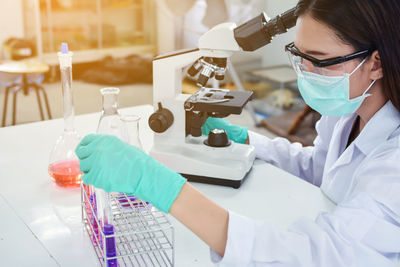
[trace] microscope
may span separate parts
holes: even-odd
[[[239,188],[251,169],[255,156],[255,149],[252,145],[236,143],[228,139],[226,132],[220,129],[212,129],[207,137],[203,135],[201,129],[208,117],[224,118],[232,114],[240,115],[247,102],[252,99],[253,92],[234,91],[205,87],[209,79],[223,80],[227,66],[227,60],[237,51],[253,51],[269,43],[275,35],[283,33],[296,24],[295,7],[277,17],[270,19],[263,13],[238,27],[233,23],[223,23],[216,26],[201,36],[196,49],[177,51],[159,56],[153,60],[153,100],[155,111],[149,118],[148,122],[151,129],[155,132],[153,145],[150,151],[150,155],[163,164],[181,174],[190,181],[221,185]],[[195,94],[191,95],[182,94],[182,69],[193,64],[188,70],[189,75],[196,76],[199,89]]]

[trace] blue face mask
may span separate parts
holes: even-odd
[[[345,73],[344,76],[336,77],[338,76],[326,76],[308,72],[304,72],[298,76],[298,84],[299,90],[306,104],[321,114],[327,116],[341,116],[353,113],[360,107],[365,98],[372,94],[366,94],[368,90],[372,87],[375,82],[375,79],[361,96],[351,99],[349,95],[350,83],[350,76],[358,70],[365,61],[365,58],[351,74]]]

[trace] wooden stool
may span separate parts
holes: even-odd
[[[41,118],[41,120],[44,120],[44,115],[41,101],[40,92],[41,92],[44,98],[45,103],[47,111],[48,117],[50,119],[52,118],[47,95],[43,87],[39,84],[28,80],[28,74],[43,74],[49,70],[49,66],[40,62],[36,60],[30,59],[26,60],[16,61],[4,61],[0,63],[0,72],[5,72],[3,73],[22,75],[22,83],[15,83],[11,85],[6,87],[4,102],[2,122],[2,128],[6,125],[8,98],[10,90],[13,90],[12,121],[12,125],[15,125],[16,121],[16,107],[17,93],[21,88],[24,94],[28,96],[30,87],[34,89],[36,94]]]

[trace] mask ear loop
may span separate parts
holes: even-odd
[[[366,62],[367,58],[364,58],[360,64],[349,74],[349,76],[353,75],[362,65]]]
[[[376,81],[377,80],[373,80],[370,85],[364,92],[362,95],[363,97],[365,95],[367,97],[373,95],[371,94],[366,94],[372,87],[375,83]]]
[[[353,98],[354,99],[348,99],[351,101],[357,99],[361,97],[368,97],[372,95],[373,94],[366,94],[372,87],[375,84],[376,80],[373,80],[366,90],[365,90],[361,96]],[[366,62],[367,58],[364,58],[360,64],[352,71],[353,72],[349,74],[349,77],[355,73],[362,65]]]
[[[371,89],[374,84],[375,84],[376,80],[373,80],[369,86],[364,92],[361,96],[353,98],[354,99],[348,99],[351,101],[355,101],[360,98],[365,97],[365,98],[373,95],[371,94],[367,94],[367,92]]]

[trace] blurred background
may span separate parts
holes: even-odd
[[[239,25],[264,11],[269,17],[273,17],[295,6],[296,0],[100,0],[1,0],[0,5],[0,21],[2,28],[0,35],[1,52],[0,67],[0,95],[2,126],[38,121],[42,119],[57,118],[62,117],[62,98],[57,55],[62,42],[66,42],[73,53],[73,82],[75,113],[80,114],[101,111],[101,97],[98,89],[107,86],[115,86],[120,88],[120,107],[147,104],[152,104],[152,58],[157,55],[176,50],[196,47],[198,38],[211,27],[223,22],[231,21]],[[251,53],[237,53],[232,58],[232,63],[245,89],[254,91],[256,99],[252,103],[256,116],[262,120],[275,118],[286,123],[280,128],[290,127],[294,118],[305,108],[296,86],[296,76],[289,65],[288,59],[284,51],[284,46],[294,40],[294,28],[287,33],[275,38],[270,45]],[[234,122],[254,128],[258,128],[252,116],[246,115]],[[185,78],[183,82],[183,92],[192,93],[198,89],[191,79]],[[228,73],[227,77],[218,85],[222,88],[238,89]],[[45,97],[41,96],[41,90],[27,88],[26,84],[33,84],[39,86],[47,96],[50,113],[46,109]],[[258,130],[267,135],[274,135],[264,129]],[[43,107],[43,116],[40,115],[39,103]],[[284,120],[280,120],[281,116],[290,116]],[[315,117],[310,123],[315,123]]]

